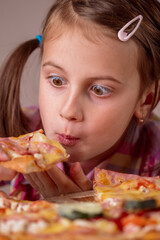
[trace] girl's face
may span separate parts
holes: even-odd
[[[42,60],[40,81],[39,100],[40,111],[45,132],[48,137],[60,141],[70,155],[70,162],[78,161],[83,162],[87,160],[100,161],[108,156],[115,148],[118,144],[134,114],[138,107],[138,102],[140,87],[140,81],[137,69],[137,47],[132,40],[124,43],[113,39],[109,36],[98,42],[87,40],[80,31],[76,30],[64,34],[55,40],[45,41]]]

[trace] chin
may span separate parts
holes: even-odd
[[[75,155],[69,153],[69,152],[66,153],[70,154],[70,156],[68,160],[69,163],[80,162],[83,160],[79,157],[77,157],[77,154],[73,154]]]

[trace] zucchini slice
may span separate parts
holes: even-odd
[[[126,201],[124,204],[124,209],[127,211],[133,211],[137,210],[138,211],[143,210],[154,209],[158,207],[157,205],[157,201],[154,199],[147,199],[149,200],[135,201],[137,200]]]
[[[102,216],[103,213],[102,208],[100,205],[100,204],[92,202],[79,202],[75,203],[69,203],[61,204],[58,209],[58,212],[61,217],[65,217],[70,219],[72,220],[82,218],[91,218],[95,217]]]

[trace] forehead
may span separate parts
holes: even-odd
[[[76,21],[73,20],[70,24],[66,23],[59,17],[57,17],[57,21],[50,22],[50,23],[47,28],[47,29],[44,33],[43,39],[44,44],[46,42],[52,41],[53,43],[58,41],[61,39],[67,38],[69,35],[69,38],[77,37],[78,34],[79,41],[83,42],[87,42],[87,39],[89,44],[94,43],[95,45],[104,46],[105,44],[109,44],[109,39],[111,39],[110,44],[113,39],[113,43],[117,42],[117,47],[118,45],[125,48],[123,50],[131,51],[132,49],[137,58],[137,48],[138,48],[135,42],[131,39],[125,43],[120,41],[118,38],[118,34],[113,31],[113,30],[106,27],[107,26],[102,26],[97,24],[93,22],[82,19],[81,18]],[[42,49],[43,51],[43,47],[42,45]]]
[[[97,32],[90,32],[89,38],[78,28],[65,30],[62,34],[49,38],[44,42],[44,52],[43,61],[54,61],[65,68],[69,69],[71,65],[74,66],[75,70],[79,68],[83,68],[83,71],[89,72],[93,74],[103,72],[107,70],[109,73],[114,71],[115,76],[113,77],[119,78],[120,76],[124,77],[131,74],[135,71],[137,72],[137,57],[138,59],[137,46],[132,40],[124,43],[118,40],[109,29],[105,35],[95,35]]]
[[[70,31],[73,31],[78,30],[89,40],[94,42],[98,42],[106,36],[108,36],[108,34],[114,38],[116,39],[117,38],[117,34],[114,33],[113,30],[110,29],[110,31],[106,26],[98,25],[98,24],[88,20],[82,18],[77,16],[78,15],[74,15],[70,17],[69,17],[67,21],[63,21],[65,20],[58,14],[54,13],[52,17],[48,23],[47,27],[44,29],[43,36],[44,41],[47,40],[52,40],[56,39],[62,35]]]

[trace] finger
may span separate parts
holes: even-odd
[[[47,172],[42,172],[44,173],[36,173],[36,176],[38,180],[41,184],[40,186],[40,190],[42,193],[43,197],[51,197],[57,195],[59,195],[59,192],[57,187],[53,180],[51,179]],[[34,176],[33,174],[33,178],[34,180]]]
[[[13,170],[5,168],[1,166],[0,167],[0,181],[7,181],[11,180],[16,176],[17,172]]]
[[[52,180],[54,181],[60,193],[65,194],[74,192],[78,192],[82,190],[81,189],[60,169],[56,166],[54,166],[49,170],[47,172]]]
[[[25,177],[33,187],[41,193],[43,197],[47,197],[48,198],[53,196],[58,195],[59,192],[56,185],[51,179],[47,173],[48,172],[45,172],[41,173],[32,173],[26,176]]]
[[[39,186],[36,184],[37,180],[36,182],[34,178],[33,180],[33,176],[30,175],[32,174],[24,174],[24,177],[31,186],[37,190],[39,190]]]
[[[8,198],[7,194],[5,192],[1,191],[0,192],[0,197],[4,198]]]
[[[93,187],[92,181],[88,179],[85,175],[79,162],[77,162],[73,164],[70,169],[70,174],[75,183],[84,191],[91,190]]]
[[[0,161],[9,161],[10,159],[8,155],[4,152],[1,146],[0,147]]]

